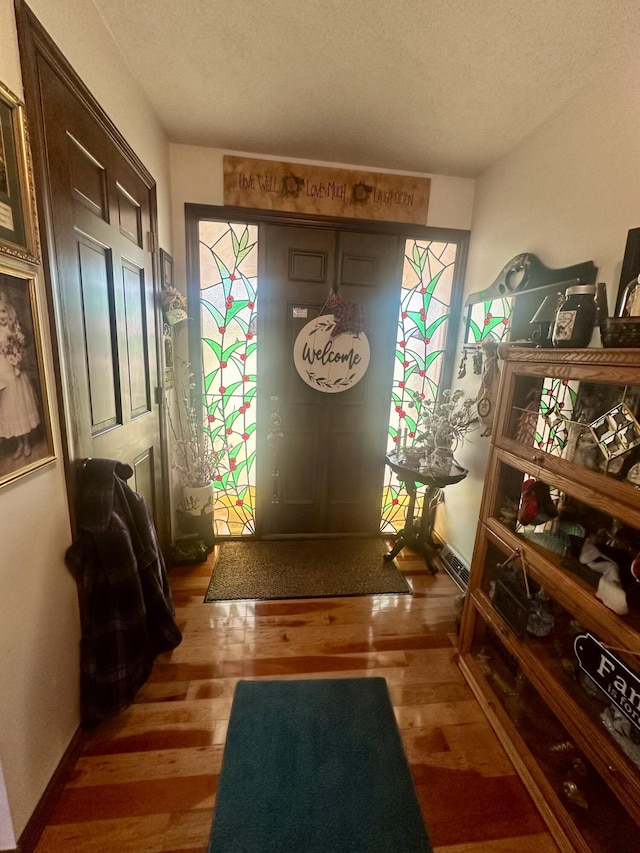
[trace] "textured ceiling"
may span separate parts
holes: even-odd
[[[262,154],[392,169],[473,177],[515,145],[610,63],[639,44],[640,4],[637,0],[93,0],[129,67],[153,105],[171,141]]]

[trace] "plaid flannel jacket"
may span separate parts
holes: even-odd
[[[126,480],[133,473],[129,466],[110,459],[88,459],[84,466],[81,485],[79,523],[79,535],[66,554],[67,564],[77,580],[82,632],[81,647],[81,708],[83,725],[91,725],[128,707],[149,675],[156,656],[177,646],[183,637],[176,623],[166,568],[153,522],[144,500],[127,485]]]

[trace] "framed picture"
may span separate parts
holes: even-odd
[[[174,286],[174,276],[173,272],[174,262],[172,256],[168,254],[165,250],[160,249],[160,260],[161,282],[161,286],[163,290],[171,290]]]
[[[160,249],[160,271],[161,299],[165,317],[167,324],[171,326],[183,321],[188,317],[186,310],[186,301],[182,295],[176,288],[174,282],[174,262],[172,256],[168,254],[165,250]]]
[[[621,316],[622,302],[625,289],[628,284],[640,274],[640,228],[629,229],[628,232],[621,272],[616,303],[615,316],[617,317]]]
[[[23,105],[12,92],[0,82],[0,253],[22,260],[34,263],[38,262],[38,245],[32,169],[23,109]]]
[[[48,399],[43,363],[42,347],[38,316],[35,279],[28,273],[9,269],[0,263],[0,487],[54,460],[54,455]]]

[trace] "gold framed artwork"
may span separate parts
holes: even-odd
[[[0,253],[18,259],[34,263],[38,263],[38,245],[33,177],[23,104],[5,85],[0,82]]]
[[[44,367],[35,277],[29,273],[9,268],[0,263],[0,487],[54,460],[54,453]]]

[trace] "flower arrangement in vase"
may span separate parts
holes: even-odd
[[[453,392],[447,388],[435,400],[423,402],[417,417],[416,442],[424,447],[423,457],[427,460],[426,468],[434,474],[441,474],[449,471],[457,448],[474,428],[477,422],[477,416],[473,408],[475,401],[472,397],[464,399],[464,392],[460,389]]]
[[[182,509],[193,516],[213,512],[213,481],[219,471],[219,465],[226,448],[215,450],[210,434],[205,430],[202,407],[197,405],[195,399],[193,377],[189,373],[189,386],[176,401],[175,420],[169,411],[169,424],[172,436],[172,468],[179,474],[183,491]]]

